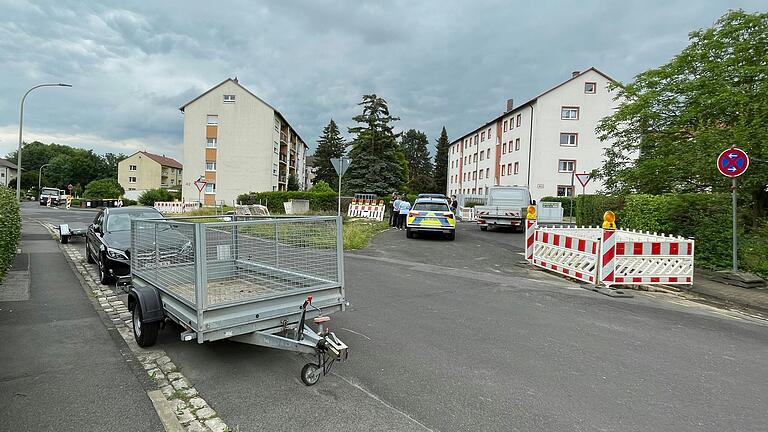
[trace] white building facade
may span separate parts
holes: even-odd
[[[594,68],[581,72],[573,72],[571,78],[515,108],[509,100],[505,113],[454,141],[449,148],[448,179],[448,194],[485,194],[491,185],[513,185],[528,186],[533,199],[538,200],[547,196],[571,196],[582,193],[582,188],[574,174],[590,172],[602,166],[604,150],[612,144],[598,139],[595,129],[601,119],[613,113],[618,104],[608,87],[614,80]],[[602,183],[592,178],[585,189],[586,194],[594,193],[601,189]]]
[[[199,194],[194,182],[201,177],[207,182],[200,198],[204,205],[212,205],[222,202],[231,205],[237,200],[238,195],[252,191],[257,192],[287,190],[288,180],[292,174],[296,177],[299,189],[303,189],[306,181],[305,161],[307,146],[281,113],[244,87],[235,78],[226,80],[179,108],[184,114],[183,148],[184,165],[182,193],[186,201],[196,201]]]

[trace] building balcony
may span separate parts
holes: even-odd
[[[284,175],[280,175],[278,179],[279,183],[286,183],[286,176]]]
[[[288,137],[286,133],[282,132],[280,134],[280,139],[281,143],[283,143],[287,144],[289,141],[288,142]]]
[[[284,164],[287,163],[287,155],[281,153],[280,155],[279,153],[279,161]]]

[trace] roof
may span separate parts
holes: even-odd
[[[255,94],[245,87],[240,84],[237,78],[227,78],[227,79],[218,84],[196,97],[179,108],[183,114],[185,107],[193,103],[199,99],[205,96],[217,88],[229,82],[233,83],[252,96],[261,102],[266,105],[276,113],[281,119],[284,122],[290,127],[292,128],[304,145],[306,149],[308,146],[304,140],[300,136],[295,129],[290,126],[290,124],[287,120],[278,110],[261,98]]]
[[[16,170],[18,169],[17,165],[16,165],[9,161],[5,159],[1,159],[0,157],[0,166],[2,166],[10,168]]]
[[[565,81],[547,90],[509,111],[505,112],[489,121],[479,127],[474,129],[470,132],[463,135],[450,143],[452,144],[456,143],[473,134],[480,131],[490,125],[495,123],[502,118],[520,110],[525,107],[529,106],[536,102],[537,100],[545,95],[578,78],[582,75],[588,72],[593,71],[601,75],[612,82],[616,82],[616,80],[594,67],[590,67]]]
[[[179,162],[172,158],[167,157],[163,155],[159,155],[150,153],[145,151],[140,151],[134,154],[134,155],[138,153],[142,154],[157,162],[161,165],[179,169],[183,169],[183,165]]]

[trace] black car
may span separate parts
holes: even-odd
[[[130,274],[131,219],[165,219],[159,211],[150,207],[125,207],[123,208],[104,208],[98,213],[93,222],[88,228],[86,235],[86,258],[88,263],[98,263],[100,282],[104,284],[109,284],[115,276],[126,276]]]

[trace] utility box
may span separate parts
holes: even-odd
[[[309,213],[309,200],[290,200],[285,202],[284,203],[284,207],[286,214],[292,215],[299,214],[305,214]]]
[[[537,218],[539,222],[553,222],[558,223],[563,222],[563,210],[561,202],[539,202],[537,205]]]

